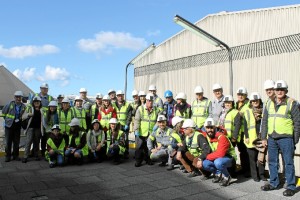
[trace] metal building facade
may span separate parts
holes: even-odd
[[[243,86],[247,88],[249,94],[252,92],[259,92],[265,100],[266,97],[263,88],[263,84],[266,79],[270,79],[277,80],[281,79],[286,80],[289,85],[289,91],[288,95],[300,101],[299,71],[300,73],[300,5],[289,6],[234,12],[223,12],[206,16],[195,24],[224,42],[231,47],[233,54],[233,89],[234,95],[238,87]],[[204,89],[204,96],[213,99],[212,86],[215,82],[223,85],[225,95],[229,93],[229,67],[227,51],[215,47],[193,33],[184,30],[173,36],[159,45],[151,52],[143,57],[134,64],[135,70],[135,89],[147,91],[149,85],[154,83],[157,87],[159,96],[163,97],[163,92],[168,89],[172,90],[175,94],[179,92],[185,92],[188,97],[188,103],[194,99],[193,89],[200,84]],[[296,155],[295,160],[296,174],[300,177],[300,158]],[[296,153],[300,156],[300,146],[298,143]]]

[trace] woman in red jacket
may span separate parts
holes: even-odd
[[[99,120],[102,127],[105,133],[109,128],[109,120],[112,118],[117,118],[117,114],[115,109],[112,107],[110,97],[108,95],[104,95],[102,102],[103,102],[100,108],[100,110],[98,116],[98,120]]]

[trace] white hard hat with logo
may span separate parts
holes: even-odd
[[[224,98],[224,102],[233,102],[234,100],[232,96],[233,95],[226,95]]]
[[[223,89],[221,85],[219,83],[215,83],[212,88],[214,90]]]
[[[74,100],[75,101],[83,101],[83,100],[80,96],[76,96]]]
[[[96,99],[102,99],[103,97],[104,96],[100,93],[97,93],[96,95]]]
[[[164,115],[159,115],[157,118],[157,122],[164,121],[168,120],[167,119]]]
[[[113,89],[109,89],[108,94],[107,92],[108,95],[113,92],[115,92],[115,90]]]
[[[202,87],[203,86],[196,86],[194,90],[195,95],[196,94],[199,93],[203,93],[204,91]]]
[[[266,80],[264,83],[264,88],[265,90],[269,89],[273,89],[275,84],[275,82],[274,81],[269,79],[270,80]]]
[[[32,101],[41,101],[41,98],[39,96],[35,96]]]
[[[138,95],[138,91],[137,90],[133,90],[132,92],[132,96],[134,96]]]
[[[117,124],[118,122],[119,121],[115,118],[111,118],[109,121],[110,124]]]
[[[196,126],[195,122],[191,119],[186,119],[183,124],[182,128],[195,128]]]
[[[87,91],[87,89],[85,88],[80,88],[80,91],[78,92],[82,93],[82,92],[86,93]]]
[[[175,99],[176,97],[176,101],[177,99],[181,99],[186,100],[187,99],[187,95],[185,94],[186,93],[180,92],[176,95]]]
[[[280,88],[284,89],[288,89],[288,87],[287,83],[283,80],[280,80],[276,81],[276,82],[274,86],[274,89],[279,89]]]
[[[247,89],[244,87],[240,87],[238,88],[236,93],[239,94],[243,94],[247,95],[248,93],[247,94]]]
[[[122,90],[118,90],[116,93],[116,95],[124,95],[124,92]]]
[[[153,101],[154,99],[154,95],[152,93],[148,93],[146,96],[146,100],[150,100]]]
[[[80,126],[80,120],[77,118],[73,118],[69,124],[69,126]]]
[[[210,126],[216,126],[216,124],[213,118],[207,118],[205,121],[204,125],[205,127]]]
[[[143,91],[139,91],[138,96],[146,96],[146,93]]]
[[[23,92],[21,91],[16,91],[14,94],[14,96],[22,96],[23,98]]]
[[[56,129],[61,130],[59,124],[57,124],[53,125],[54,126],[50,129],[52,130]]]
[[[47,83],[42,83],[40,86],[40,88],[47,88],[48,90],[49,87]]]
[[[257,92],[252,92],[250,95],[249,99],[250,101],[254,100],[258,100],[262,98],[261,97],[259,93]]]
[[[51,101],[48,106],[51,107],[49,106],[56,107],[58,106],[57,101]]]
[[[174,127],[179,123],[183,121],[184,119],[178,116],[176,116],[172,118],[172,126]]]
[[[107,101],[111,100],[109,96],[110,95],[104,95],[102,100],[109,100]]]
[[[70,103],[70,101],[66,96],[64,99],[63,97],[62,103]]]
[[[156,86],[154,85],[150,85],[148,90],[151,91],[156,91]]]
[[[98,119],[94,119],[92,122],[92,126],[94,123],[99,123],[100,124],[99,120]]]

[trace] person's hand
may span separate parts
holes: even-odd
[[[202,159],[200,162],[198,159],[197,164],[197,168],[201,169],[202,167],[202,161],[203,163]]]
[[[72,149],[71,151],[72,155],[74,153],[76,149]]]
[[[53,154],[54,152],[55,151],[51,149],[49,152],[49,154]]]
[[[268,144],[267,143],[267,140],[265,139],[262,140],[262,144],[265,148]]]
[[[249,138],[246,138],[245,141],[246,144],[249,144]]]
[[[178,148],[179,147],[182,147],[184,145],[181,143],[177,143]]]
[[[151,149],[151,153],[155,153],[159,150],[156,149]]]

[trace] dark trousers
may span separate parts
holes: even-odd
[[[13,145],[13,157],[15,158],[19,156],[19,147],[20,139],[21,127],[21,123],[13,123],[11,127],[10,128],[6,127],[5,128],[5,149],[6,157],[7,157],[11,158],[12,154],[11,150]]]
[[[247,148],[247,151],[249,156],[249,160],[251,176],[254,179],[263,179],[264,177],[264,166],[261,164],[260,164],[257,162],[258,150],[254,148]]]
[[[147,162],[150,159],[149,156],[147,145],[147,137],[137,136],[136,139],[136,144],[135,157],[136,163],[143,163],[141,162],[145,159]]]
[[[240,160],[242,169],[242,173],[247,176],[250,171],[249,156],[248,154],[246,145],[245,145],[243,140],[241,140],[241,141],[237,143],[237,146],[240,153]]]
[[[46,147],[48,138],[49,138],[49,133],[46,132],[45,131],[43,136],[41,136],[41,152],[42,156],[45,156]]]

